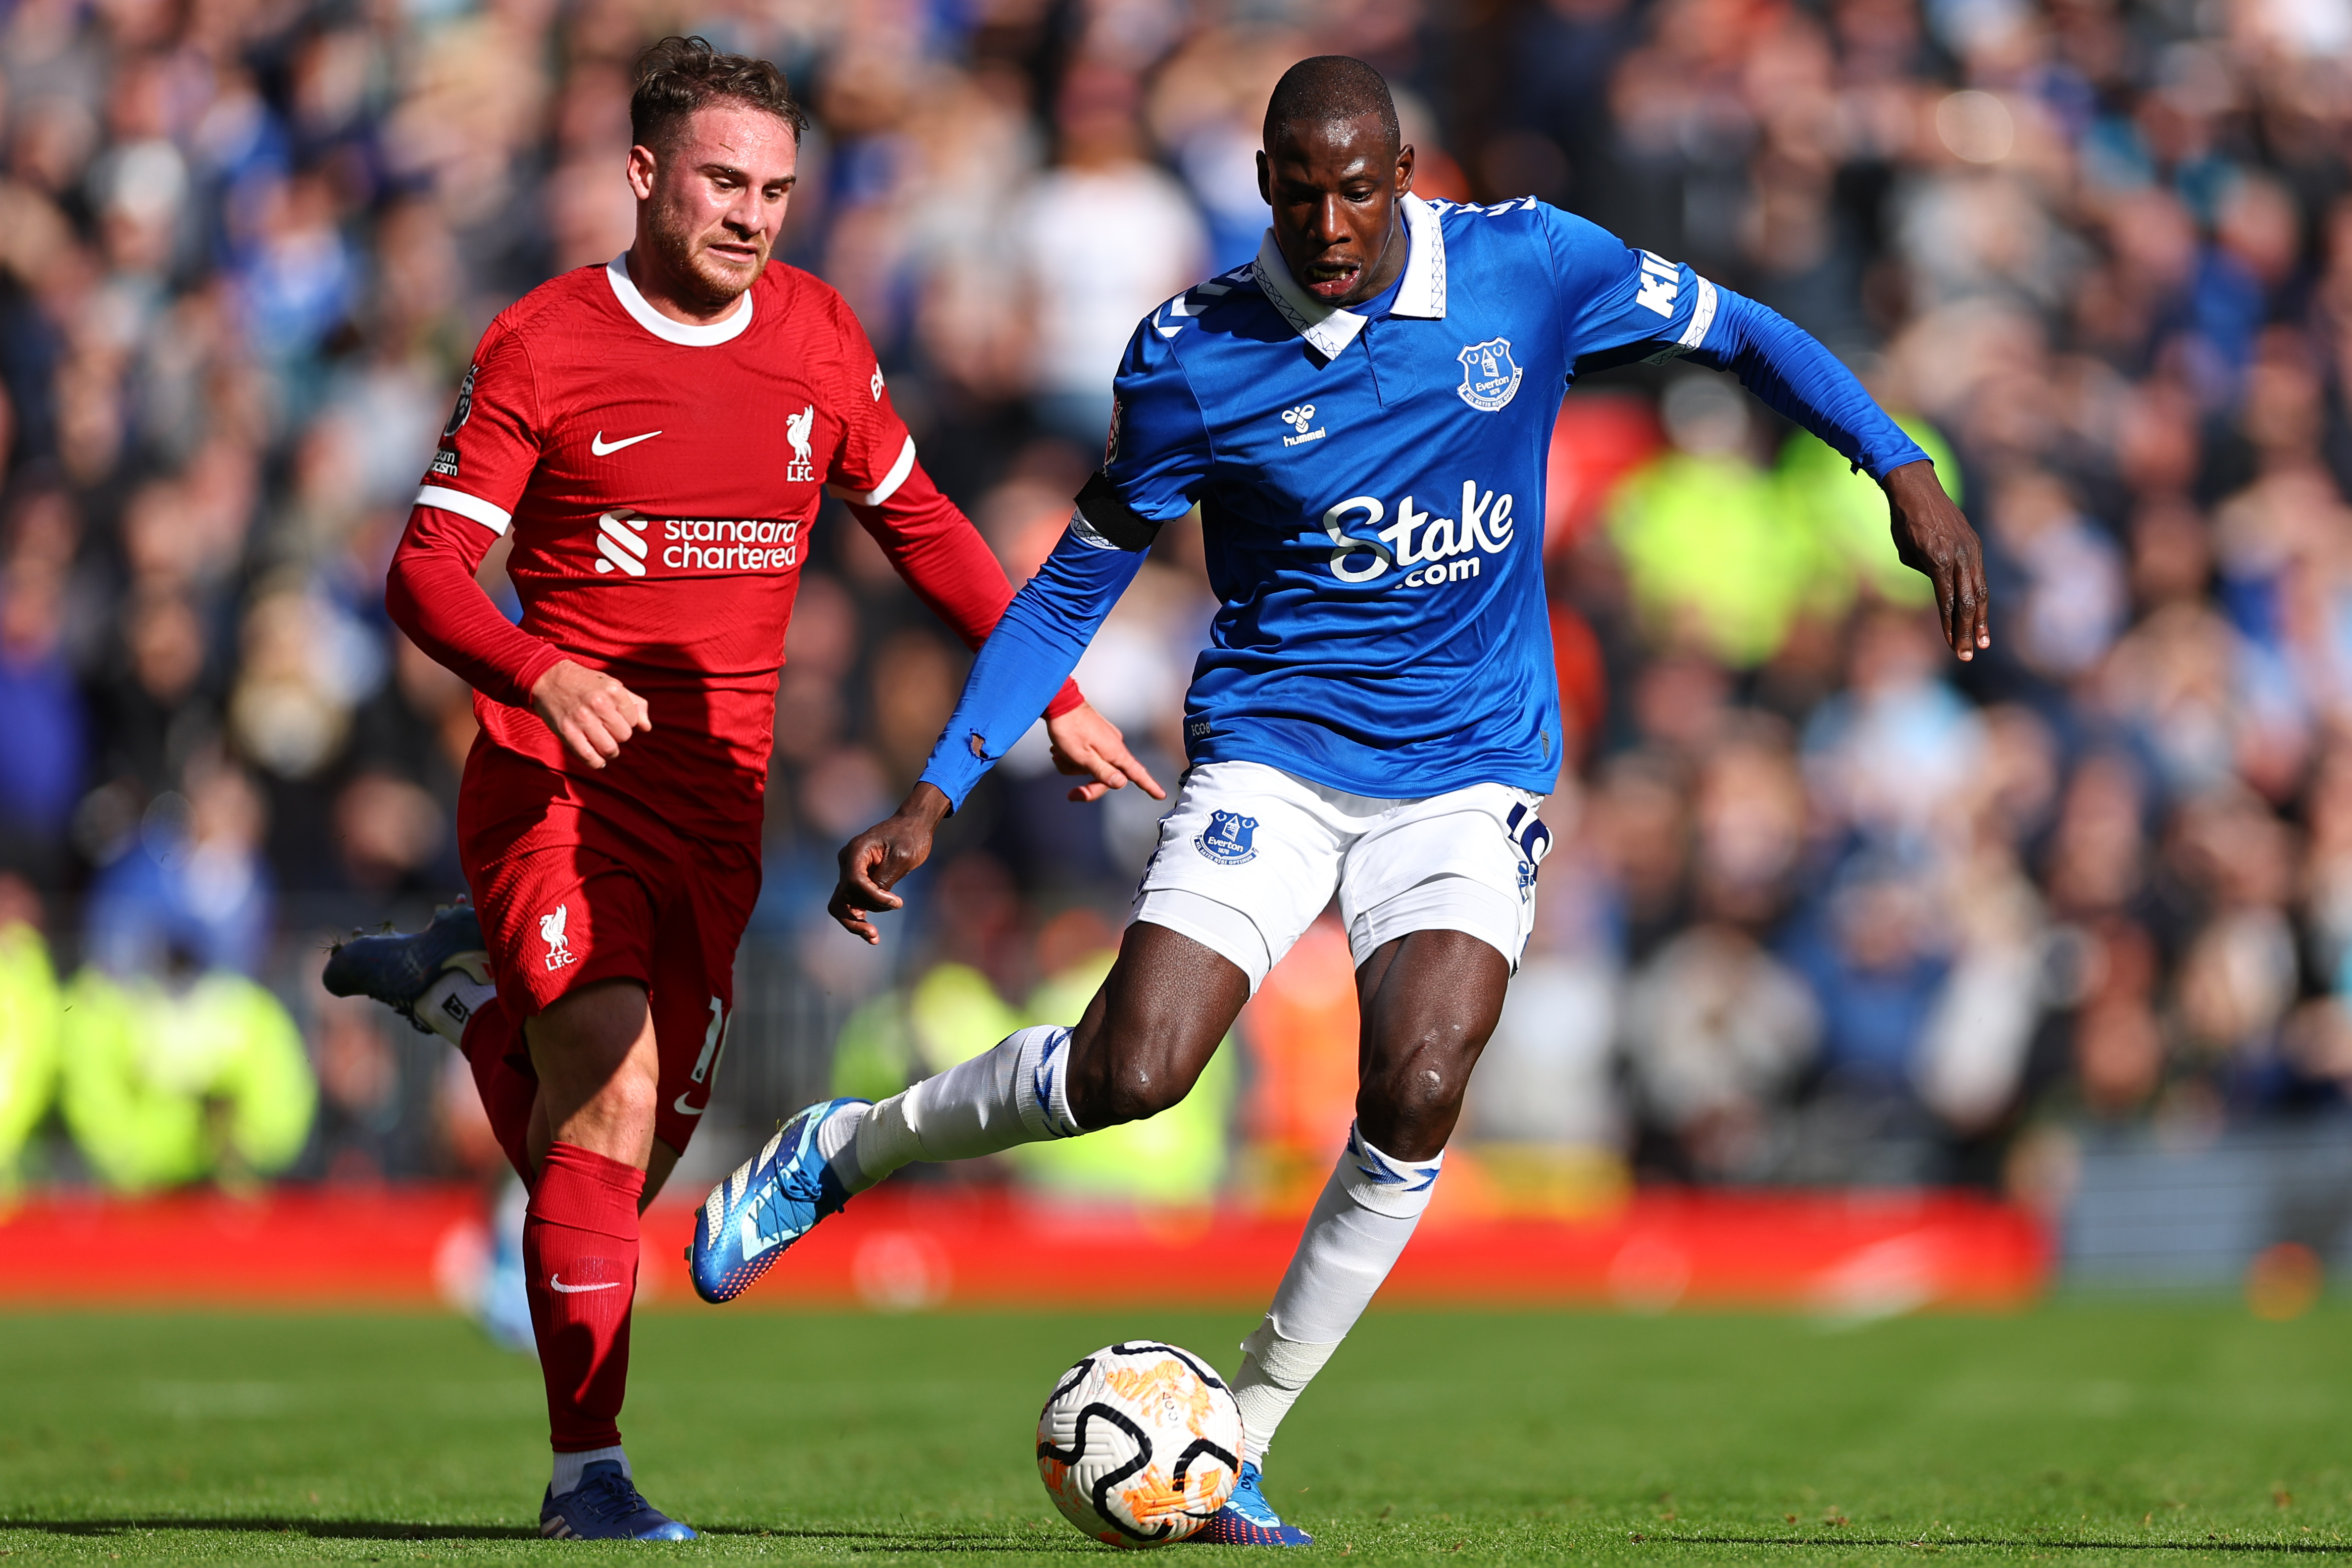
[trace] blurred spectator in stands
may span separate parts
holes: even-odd
[[[166,975],[119,979],[94,966],[82,970],[68,988],[61,1042],[61,1108],[66,1127],[90,1169],[110,1188],[128,1193],[211,1180],[231,1187],[247,1187],[286,1168],[301,1153],[310,1127],[317,1095],[299,1033],[281,1003],[258,984],[231,971],[177,968]]]
[[[1712,923],[1691,926],[1671,938],[1634,977],[1628,990],[1624,1026],[1627,1055],[1643,1113],[1672,1139],[1664,1174],[1689,1179],[1749,1181],[1766,1178],[1787,1156],[1790,1132],[1783,1110],[1801,1074],[1810,1066],[1822,1030],[1822,1011],[1801,979],[1735,925]]]
[[[1759,664],[1777,652],[1805,597],[1823,572],[1807,533],[1787,525],[1775,488],[1755,461],[1752,402],[1729,377],[1694,371],[1675,379],[1663,401],[1664,423],[1673,447],[1623,482],[1610,525],[1610,537],[1623,557],[1635,596],[1654,643],[1696,649],[1737,668]]]
[[[33,885],[14,873],[0,871],[0,1207],[16,1193],[23,1174],[21,1161],[27,1141],[51,1109],[58,1064],[58,1044],[64,1006],[42,928],[42,903]]]
[[[65,831],[81,784],[88,718],[62,646],[67,573],[79,541],[65,498],[52,493],[37,495],[15,507],[0,540],[0,730],[8,739],[0,748],[0,868],[19,868],[43,885],[59,886],[67,868]]]
[[[267,957],[272,916],[271,879],[260,855],[265,810],[258,793],[245,772],[216,751],[196,758],[184,774],[184,791],[159,794],[140,818],[134,838],[100,874],[90,892],[87,942],[89,959],[100,969],[125,981],[183,968],[255,976]]]
[[[1207,238],[1181,185],[1142,156],[1135,78],[1101,62],[1080,62],[1066,78],[1056,108],[1057,148],[1055,166],[1034,185],[1012,215],[1036,329],[1034,389],[1039,423],[1087,454],[1099,449],[1109,423],[1111,376],[1139,319],[1202,277]]]

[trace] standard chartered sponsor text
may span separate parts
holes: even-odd
[[[661,524],[662,565],[669,570],[737,571],[776,570],[797,565],[800,522],[768,519],[667,519]]]

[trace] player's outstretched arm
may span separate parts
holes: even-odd
[[[901,907],[904,901],[889,890],[929,858],[938,824],[953,810],[947,795],[933,784],[919,781],[898,810],[889,818],[856,836],[838,853],[839,879],[827,910],[843,927],[871,944],[878,944],[879,933],[868,916]]]
[[[1989,601],[1982,546],[1962,512],[1943,489],[1931,461],[1919,460],[1890,471],[1884,481],[1890,508],[1890,529],[1900,560],[1934,582],[1940,622],[1948,643],[1961,661],[1972,660],[1975,652],[1990,647],[1990,636],[1987,616]]]
[[[1067,777],[1090,777],[1090,782],[1072,788],[1067,797],[1073,801],[1090,802],[1131,781],[1154,800],[1166,800],[1166,791],[1126,744],[1122,731],[1087,702],[1058,715],[1049,711],[1045,722],[1053,760],[1057,771]]]
[[[901,906],[890,887],[927,859],[936,824],[957,808],[991,766],[1024,733],[1046,698],[1061,684],[1143,561],[1145,550],[1119,549],[1104,540],[1080,512],[1041,569],[1017,594],[979,653],[953,715],[914,789],[893,817],[856,838],[840,854],[841,877],[828,909],[845,928],[872,943],[879,939],[869,915]],[[1072,739],[1099,746],[1103,731],[1118,732],[1098,717],[1091,738],[1082,724]]]
[[[1990,644],[1988,593],[1981,542],[1959,509],[1946,495],[1927,455],[1874,402],[1853,373],[1814,338],[1768,308],[1725,288],[1694,359],[1736,373],[1752,393],[1825,442],[1878,481],[1889,497],[1891,531],[1901,559],[1933,581],[1945,636],[1958,657],[1967,662]]]
[[[877,499],[843,493],[855,517],[877,541],[904,580],[973,651],[980,649],[998,624],[1014,593],[995,557],[967,517],[935,486],[919,462],[910,459],[898,483]],[[1056,768],[1065,775],[1092,779],[1070,791],[1072,800],[1090,801],[1133,780],[1157,800],[1166,794],[1133,754],[1118,727],[1086,703],[1075,682],[1066,679],[1043,708]]]

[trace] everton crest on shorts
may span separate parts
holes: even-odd
[[[1236,865],[1246,863],[1257,856],[1253,838],[1258,824],[1257,819],[1229,810],[1213,810],[1210,825],[1194,841],[1202,856],[1221,864]]]

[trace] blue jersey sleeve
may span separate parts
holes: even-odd
[[[1037,573],[1015,595],[974,663],[956,708],[920,779],[940,789],[958,809],[982,775],[1017,741],[1058,691],[1108,613],[1139,570],[1147,550],[1117,548],[1087,522],[1083,508]]]
[[[1717,308],[1719,291],[1688,267],[1631,246],[1589,221],[1548,205],[1539,208],[1551,252],[1568,358],[1579,372],[1688,351],[1706,340]]]
[[[1767,307],[1727,289],[1717,289],[1718,308],[1705,341],[1690,351],[1694,361],[1735,373],[1753,394],[1837,451],[1852,465],[1882,483],[1894,469],[1931,458],[1872,398],[1851,371],[1817,340]]]
[[[1104,472],[1110,489],[1152,533],[1159,525],[1187,514],[1195,503],[1210,472],[1213,455],[1204,420],[1189,380],[1160,322],[1167,307],[1138,326],[1114,382],[1114,413]],[[1105,531],[1123,545],[1130,543],[1108,528]],[[1109,519],[1096,518],[1098,528]]]
[[[1691,268],[1632,247],[1586,220],[1545,207],[1570,359],[1579,373],[1638,361],[1687,356],[1712,368],[1732,371],[1759,399],[1811,433],[1875,479],[1927,455],[1870,397],[1855,377],[1819,341],[1769,308],[1699,277]]]

